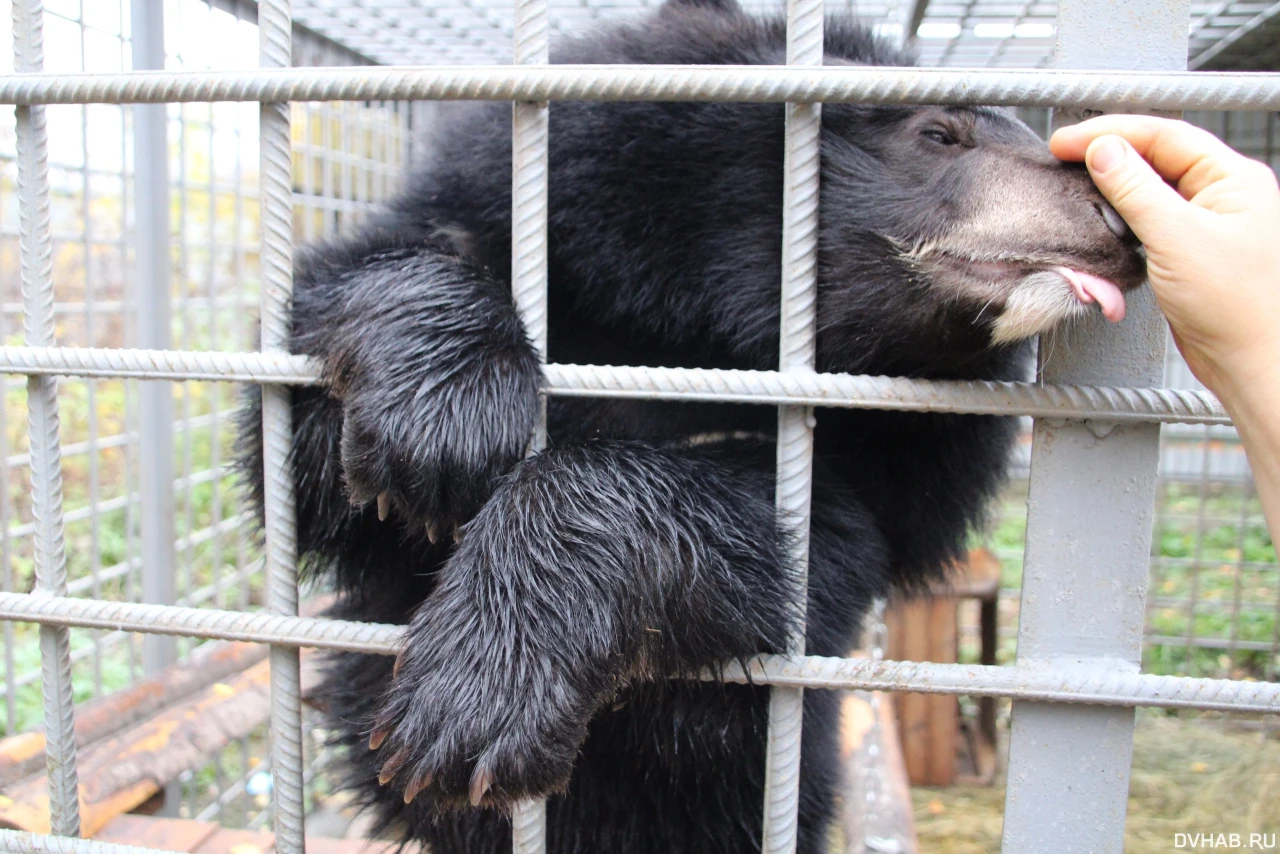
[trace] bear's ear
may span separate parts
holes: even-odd
[[[731,14],[737,14],[742,11],[736,0],[667,0],[662,9],[703,9]]]

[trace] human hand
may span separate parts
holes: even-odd
[[[1050,140],[1051,151],[1060,159],[1085,162],[1097,187],[1127,222],[1146,248],[1149,280],[1184,358],[1196,376],[1231,406],[1233,399],[1248,392],[1250,385],[1274,381],[1280,368],[1280,193],[1274,173],[1267,166],[1240,155],[1207,132],[1178,121],[1146,116],[1108,115],[1058,130]]]

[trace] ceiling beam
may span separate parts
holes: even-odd
[[[1246,44],[1256,37],[1262,37],[1270,31],[1280,30],[1280,2],[1276,2],[1240,26],[1228,33],[1189,61],[1189,67],[1194,70],[1229,67],[1235,67],[1235,63],[1229,61],[1237,50],[1245,47],[1240,40],[1246,40]],[[1275,38],[1263,37],[1263,44],[1257,46],[1274,50]]]
[[[907,21],[904,36],[904,44],[910,46],[917,40],[917,32],[926,15],[929,0],[913,0],[909,17]]]

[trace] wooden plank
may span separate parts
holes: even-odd
[[[926,712],[927,746],[926,762],[928,785],[942,786],[954,784],[956,773],[956,760],[959,736],[959,699],[953,695],[931,694],[924,695]],[[954,663],[957,659],[957,601],[953,598],[938,597],[924,603],[928,621],[929,642],[928,661]]]
[[[192,854],[271,854],[274,850],[274,837],[270,832],[224,829],[215,823],[195,820],[127,814],[113,818],[93,838],[97,840]],[[399,848],[398,843],[376,840],[348,839],[308,836],[306,846],[308,854],[391,854]]]
[[[893,698],[901,739],[901,746],[908,778],[913,785],[951,785],[955,780],[959,730],[959,709],[957,697],[946,695],[927,695],[916,693],[894,693]],[[885,620],[888,631],[888,657],[897,660],[954,663],[957,650],[956,627],[957,600],[949,596],[933,595],[900,603],[887,611]]]
[[[216,682],[188,700],[83,751],[78,762],[82,833],[91,837],[113,818],[137,808],[185,770],[197,768],[232,741],[245,736],[267,719],[269,708],[269,661],[264,661],[225,682]],[[47,780],[43,775],[7,789],[8,798],[0,802],[0,825],[40,833],[49,833]]]
[[[129,687],[76,707],[76,744],[82,748],[115,735],[125,728],[193,696],[210,685],[243,672],[266,657],[266,645],[236,642],[213,642],[201,646],[192,655]],[[37,729],[0,740],[0,789],[8,789],[24,779],[42,774],[44,769],[45,736],[42,730]],[[332,593],[310,597],[301,607],[303,616],[318,616],[336,600]]]
[[[217,824],[209,822],[171,818],[131,815],[113,817],[95,836],[96,840],[178,852],[193,852],[221,829]]]
[[[77,744],[81,747],[110,736],[167,706],[186,699],[214,682],[245,670],[266,657],[266,647],[257,644],[234,642],[218,642],[201,648],[191,658],[174,664],[126,689],[118,691],[77,707],[75,728]],[[0,739],[0,788],[7,788],[23,778],[41,773],[44,767],[45,735],[40,729]]]

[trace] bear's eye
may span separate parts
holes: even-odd
[[[921,132],[922,136],[941,145],[948,146],[954,146],[960,143],[955,136],[945,129],[935,127],[926,129]]]

